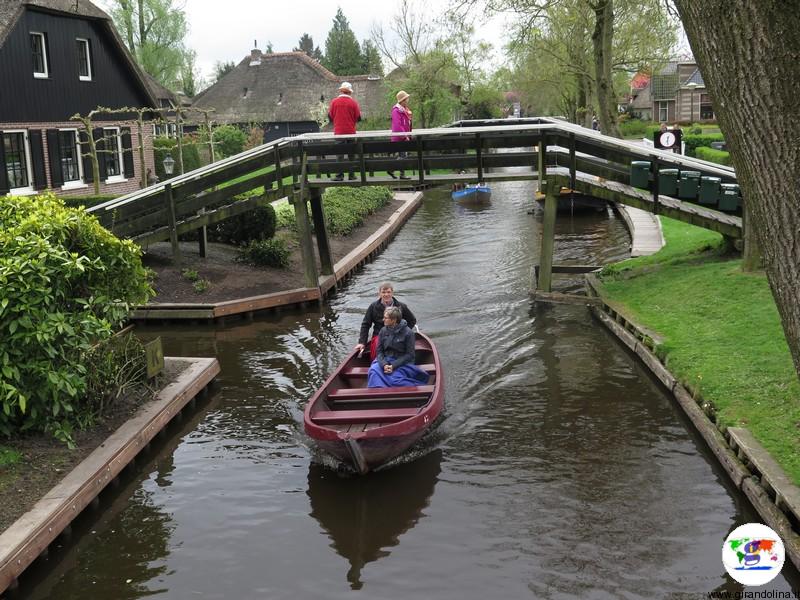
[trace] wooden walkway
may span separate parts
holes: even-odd
[[[661,225],[658,217],[649,212],[619,203],[615,207],[627,224],[632,238],[630,253],[631,257],[646,256],[658,252],[665,244]]]

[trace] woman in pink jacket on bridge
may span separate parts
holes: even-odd
[[[408,98],[411,96],[406,92],[402,90],[396,94],[397,103],[392,107],[391,132],[406,133],[412,131],[412,112],[408,107]],[[410,136],[392,136],[390,141],[410,141]],[[399,179],[411,179],[407,177],[401,169]],[[397,178],[394,171],[386,171],[390,177]],[[398,157],[406,157],[406,152],[399,152]]]

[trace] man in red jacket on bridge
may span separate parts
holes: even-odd
[[[356,100],[352,98],[353,90],[352,84],[348,82],[343,82],[339,88],[340,95],[331,102],[328,115],[330,120],[334,126],[334,135],[356,134],[356,123],[361,120],[360,106]],[[337,181],[342,181],[345,173],[341,172],[333,179]],[[347,178],[351,180],[356,179],[352,170]],[[337,156],[339,162],[343,162],[344,156]],[[354,156],[351,154],[348,159],[354,160]],[[341,143],[349,143],[345,141]]]

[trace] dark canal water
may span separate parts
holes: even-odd
[[[491,207],[472,209],[452,205],[447,193],[433,192],[384,253],[349,282],[324,308],[286,312],[223,328],[192,326],[148,329],[146,335],[161,335],[169,355],[218,356],[223,370],[215,393],[169,432],[104,501],[95,517],[81,519],[71,538],[27,575],[17,596],[28,599],[134,599],[153,595],[171,599],[308,599],[704,598],[709,591],[743,589],[728,578],[721,563],[721,542],[734,527],[757,518],[689,428],[677,408],[637,362],[582,307],[536,305],[527,295],[531,266],[537,262],[541,214],[531,214],[532,184],[495,184]],[[446,376],[446,420],[426,444],[393,468],[359,479],[342,477],[322,464],[302,432],[303,403],[355,343],[363,311],[380,279],[396,281],[397,296],[408,302],[441,352]],[[624,258],[629,240],[620,220],[606,214],[559,219],[556,262],[596,263]],[[767,589],[787,590],[800,584],[788,567]],[[580,285],[558,281],[561,290]]]

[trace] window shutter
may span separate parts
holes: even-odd
[[[134,156],[132,151],[131,128],[122,128],[120,131],[123,150],[123,164],[124,174],[126,178],[133,178],[135,174],[134,163]]]
[[[59,130],[55,129],[48,129],[46,133],[49,159],[51,184],[53,188],[63,185],[63,175],[60,157]]]
[[[6,171],[6,167],[4,149],[4,144],[3,133],[4,132],[0,131],[0,196],[7,194],[9,190]]]
[[[47,187],[47,182],[44,153],[43,148],[43,139],[41,130],[28,130],[28,137],[30,146],[33,176],[33,185],[34,189],[39,190],[43,189]]]
[[[106,144],[103,138],[104,136],[104,132],[102,128],[95,128],[92,133],[96,145],[100,179],[104,181],[107,177],[106,170],[106,153],[102,150],[106,150]]]
[[[83,163],[84,182],[89,183],[93,183],[93,173],[92,162],[89,150],[88,135],[86,130],[79,131],[81,159]]]

